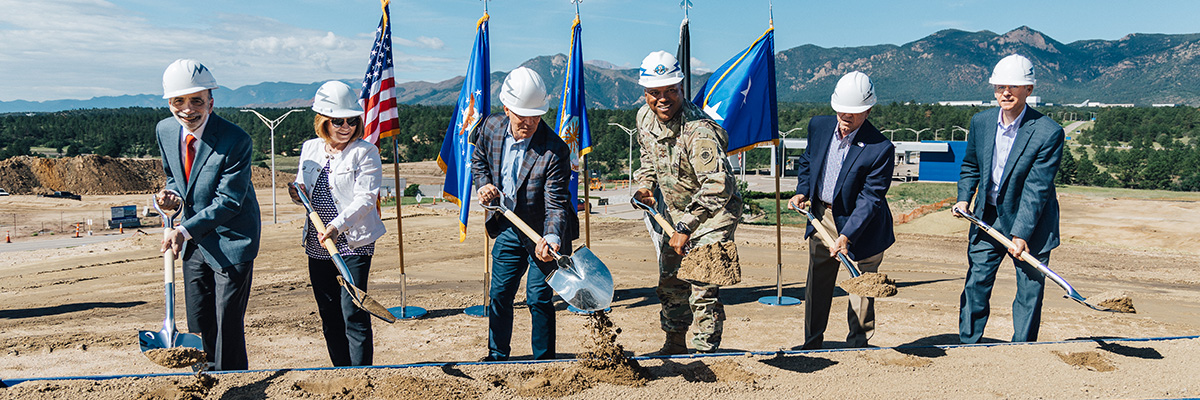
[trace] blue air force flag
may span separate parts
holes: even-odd
[[[438,157],[438,164],[446,174],[442,197],[460,206],[460,242],[465,240],[472,190],[471,158],[475,147],[470,140],[471,133],[490,112],[490,68],[487,21],[490,17],[486,14],[477,22],[477,35],[463,85],[458,98],[452,120],[447,130],[441,150]]]
[[[572,207],[578,207],[578,176],[582,169],[580,161],[581,156],[591,153],[592,147],[586,109],[586,100],[584,78],[584,68],[581,44],[581,24],[577,15],[572,25],[572,49],[565,71],[561,105],[560,105],[556,124],[559,135],[571,150],[571,156],[572,178],[570,187]]]
[[[692,102],[727,130],[729,140],[727,152],[732,155],[751,148],[760,143],[778,141],[778,126],[773,34],[773,26],[757,39],[751,46],[728,61],[712,74]]]

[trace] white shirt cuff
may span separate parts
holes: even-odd
[[[192,237],[185,227],[181,225],[180,225],[175,228],[175,229],[181,233],[185,239],[186,240],[190,240],[193,238]]]

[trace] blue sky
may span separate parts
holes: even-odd
[[[160,79],[163,68],[176,58],[197,58],[211,68],[221,86],[236,87],[268,81],[308,83],[333,79],[361,79],[379,16],[379,0],[215,0],[184,2],[161,0],[0,0],[0,95],[0,101],[74,99],[131,94],[161,93]],[[1200,33],[1194,17],[1200,14],[1200,1],[1119,0],[1008,1],[952,0],[881,1],[873,0],[810,1],[780,0],[773,2],[777,51],[809,43],[828,48],[911,42],[945,28],[1003,33],[1025,24],[1065,43],[1087,39],[1115,40],[1129,33]],[[441,81],[464,73],[474,33],[474,24],[484,11],[480,0],[394,0],[391,5],[398,80]],[[636,67],[651,50],[676,50],[679,23],[683,16],[678,0],[585,0],[580,4],[585,60],[604,60],[620,66]],[[498,0],[490,2],[492,70],[507,71],[534,56],[568,52],[574,5],[568,0]],[[694,67],[713,69],[754,40],[768,27],[768,0],[693,0],[694,7],[690,12]]]

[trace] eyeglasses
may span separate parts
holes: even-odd
[[[355,117],[347,119],[344,118],[330,119],[330,123],[331,123],[333,127],[339,128],[343,126],[344,124],[348,124],[352,127],[357,127],[360,123],[360,118]]]

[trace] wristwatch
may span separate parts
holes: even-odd
[[[689,235],[693,232],[682,222],[678,222],[675,226],[674,228],[676,232],[681,234],[688,235]]]

